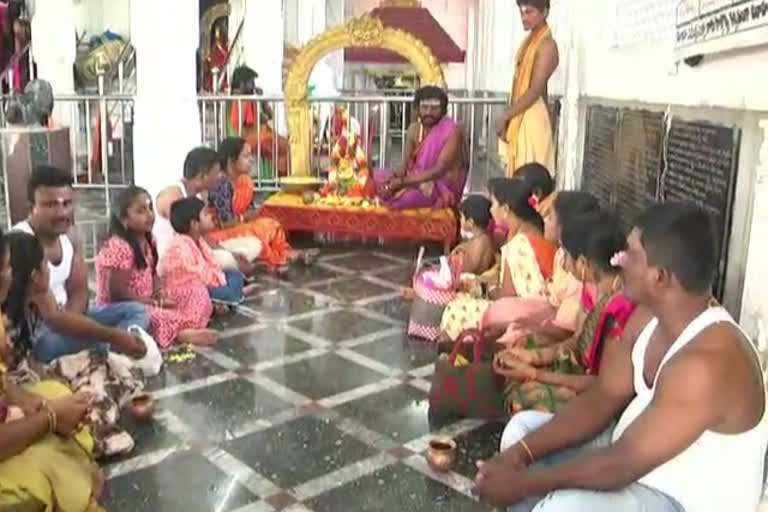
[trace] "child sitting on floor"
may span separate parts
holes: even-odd
[[[205,207],[203,201],[195,197],[178,199],[170,207],[170,222],[176,233],[169,243],[166,251],[160,260],[158,271],[166,287],[170,290],[196,287],[205,289],[214,301],[230,306],[241,304],[245,295],[250,289],[244,286],[245,279],[242,273],[235,270],[225,271],[217,264],[212,250],[203,237],[213,229],[214,225],[211,214]]]
[[[212,306],[207,290],[161,288],[156,269],[158,259],[156,243],[152,234],[154,222],[154,211],[151,199],[147,191],[139,187],[132,186],[125,190],[119,198],[110,222],[110,236],[99,252],[96,259],[97,291],[97,303],[102,304],[124,301],[137,301],[149,305],[151,333],[161,347],[166,348],[176,341],[183,344],[212,345],[217,342],[218,334],[214,331],[206,329],[212,313]]]
[[[461,234],[462,242],[453,250],[453,254],[460,256],[462,265],[461,270],[463,274],[479,275],[491,268],[494,263],[494,250],[492,240],[488,233],[488,227],[491,219],[490,208],[491,204],[488,199],[480,195],[471,195],[464,200],[460,207]]]

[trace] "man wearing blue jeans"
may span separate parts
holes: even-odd
[[[37,237],[44,249],[50,274],[49,281],[50,294],[36,303],[44,325],[36,336],[33,351],[35,358],[42,362],[47,363],[56,358],[91,348],[113,348],[134,357],[142,357],[145,350],[143,342],[127,332],[127,327],[135,326],[145,330],[149,328],[149,313],[147,307],[138,303],[122,303],[88,309],[88,299],[87,268],[84,257],[83,246],[72,227],[74,214],[72,180],[67,172],[51,166],[39,166],[31,173],[28,184],[28,197],[31,209],[28,218],[12,228]]]
[[[553,416],[532,411],[513,416],[505,432],[501,454],[478,464],[474,492],[486,503],[516,512],[751,512],[757,510],[763,490],[764,466],[768,437],[768,407],[759,354],[751,341],[724,308],[711,305],[711,290],[719,266],[714,225],[708,213],[694,204],[669,202],[652,206],[636,220],[625,250],[612,257],[611,264],[621,268],[625,295],[639,306],[619,339],[609,335],[603,342],[598,379]],[[590,244],[590,233],[584,233],[584,244]]]

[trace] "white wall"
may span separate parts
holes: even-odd
[[[759,146],[764,137],[758,122],[768,116],[768,45],[747,50],[706,56],[701,65],[695,68],[673,62],[673,10],[676,0],[592,0],[575,3],[553,0],[550,21],[561,55],[560,69],[550,84],[550,93],[565,95],[558,166],[561,182],[572,187],[579,184],[584,124],[584,106],[590,102],[664,110],[686,120],[705,120],[742,127],[742,138],[726,288],[726,306],[737,315],[741,312],[742,322],[754,336],[760,319],[768,328],[768,291],[763,292],[765,277],[760,272],[768,255],[768,244],[760,229],[760,219],[753,217],[753,203],[768,202],[767,171],[757,174]],[[514,2],[506,0],[480,0],[478,27],[479,54],[475,56],[478,88],[507,92],[511,84],[514,53],[523,36]]]
[[[86,32],[89,36],[98,35],[108,29],[125,37],[130,35],[130,14],[131,0],[74,0],[74,17],[75,27],[78,33]]]

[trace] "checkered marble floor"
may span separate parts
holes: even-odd
[[[281,510],[294,512],[381,511],[489,511],[472,499],[469,491],[476,461],[495,453],[503,425],[472,420],[448,423],[433,421],[428,416],[427,392],[436,354],[434,345],[409,340],[403,331],[408,310],[398,290],[410,280],[415,250],[397,252],[368,248],[347,252],[329,251],[315,267],[295,269],[282,279],[260,278],[261,291],[232,316],[216,322],[223,338],[214,350],[200,350],[193,360],[168,364],[161,375],[147,383],[158,401],[153,423],[123,422],[136,439],[136,449],[127,458],[108,461],[105,507],[111,511],[255,512]],[[460,448],[457,465],[451,474],[432,473],[422,455],[431,436],[438,432],[456,437]]]

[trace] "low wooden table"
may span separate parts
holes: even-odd
[[[450,209],[421,209],[397,211],[390,210],[385,207],[353,207],[310,205],[304,204],[303,199],[299,194],[277,193],[266,200],[261,209],[261,214],[278,220],[287,232],[299,231],[304,232],[354,235],[362,237],[442,242],[447,253],[456,238],[458,228],[455,212]]]

